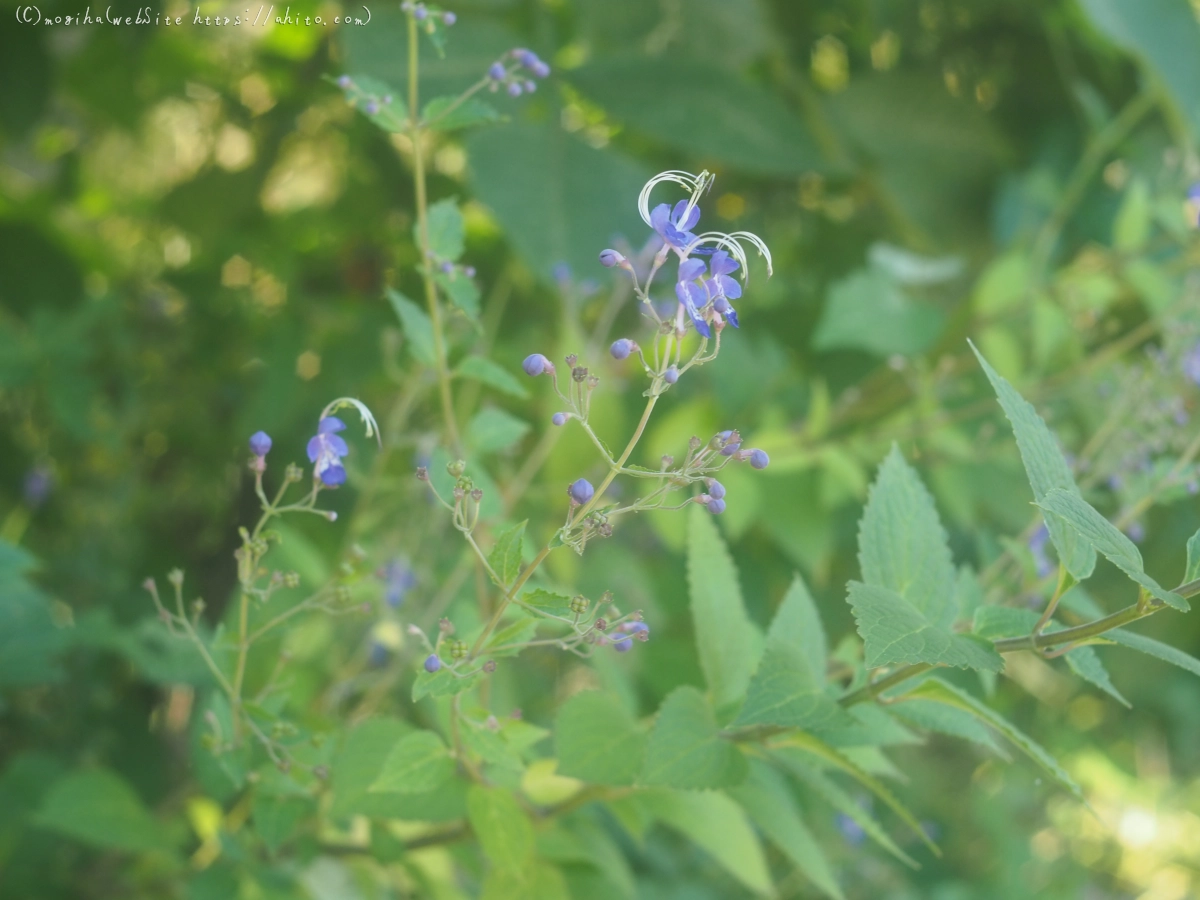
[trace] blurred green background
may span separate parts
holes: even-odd
[[[643,463],[683,449],[689,435],[734,427],[773,455],[768,473],[731,475],[723,530],[735,553],[750,614],[764,626],[795,570],[809,580],[834,644],[854,631],[843,587],[856,573],[856,525],[871,472],[895,440],[933,489],[959,559],[983,568],[1009,547],[1013,597],[1030,588],[1033,560],[1019,537],[1032,515],[1013,439],[965,343],[968,336],[1040,408],[1081,467],[1090,498],[1139,537],[1149,572],[1174,585],[1200,508],[1184,486],[1160,487],[1194,435],[1200,387],[1185,368],[1200,339],[1194,266],[1200,252],[1183,197],[1200,175],[1200,27],[1187,0],[476,0],[458,5],[445,59],[422,59],[422,96],[461,91],[509,47],[530,46],[555,68],[533,96],[493,98],[506,121],[432,142],[432,198],[458,197],[467,218],[467,256],[482,290],[482,323],[452,322],[454,347],[487,352],[513,373],[527,352],[580,353],[604,377],[595,420],[616,445],[635,423],[641,388],[602,354],[612,337],[639,334],[637,316],[595,257],[605,245],[640,247],[648,235],[634,203],[645,178],[665,168],[717,173],[701,226],[762,234],[776,257],[771,280],[758,261],[719,359],[670,393],[639,452]],[[197,660],[161,639],[141,581],[179,566],[216,625],[235,586],[236,528],[258,509],[244,465],[246,437],[261,427],[275,438],[274,461],[300,460],[322,405],[344,394],[364,399],[384,422],[385,451],[354,437],[350,484],[335,497],[340,521],[290,524],[283,552],[290,567],[316,580],[359,546],[368,572],[401,554],[416,560],[421,581],[405,602],[417,619],[430,610],[457,556],[409,474],[438,444],[437,410],[427,378],[414,376],[385,285],[418,297],[409,147],[359,117],[323,77],[351,71],[404,87],[408,60],[398,4],[370,4],[369,26],[194,27],[195,7],[150,6],[186,19],[181,27],[22,24],[7,0],[0,21],[0,536],[8,545],[0,559],[0,894],[6,898],[163,897],[385,897],[356,870],[319,854],[320,834],[302,834],[287,852],[254,855],[235,840],[247,813],[200,754],[191,690],[207,687]],[[1013,659],[990,700],[1056,755],[1084,786],[1095,815],[1039,779],[1032,767],[942,739],[894,752],[894,790],[931,826],[946,852],[910,872],[827,813],[817,829],[850,898],[1189,898],[1200,890],[1200,681],[1156,661],[1117,649],[1104,657],[1131,711],[1046,662]],[[533,655],[497,698],[545,725],[559,697],[592,678],[624,691],[648,715],[674,686],[697,682],[682,560],[683,516],[653,513],[582,558],[553,557],[555,580],[634,596],[655,624],[655,642],[595,675],[555,655]],[[289,637],[295,704],[311,722],[336,723],[365,692],[377,709],[408,667],[371,674],[371,642],[402,642],[376,617],[306,622]],[[512,482],[556,410],[539,388],[524,397],[467,387],[459,411],[469,434],[478,411],[505,410],[477,454],[493,482]],[[642,897],[737,897],[742,889],[705,854],[660,827],[629,852]],[[98,772],[113,773],[143,832],[124,848],[63,824],[51,801],[92,789]],[[565,481],[601,471],[585,438],[563,434],[516,511],[549,536]],[[1157,617],[1146,630],[1187,651],[1200,652],[1197,620]],[[1126,584],[1104,567],[1092,593],[1108,609],[1129,600]],[[183,853],[175,862],[140,853],[158,834]],[[384,585],[368,573],[355,590],[378,606]],[[290,11],[333,17],[336,6],[300,2]],[[781,895],[819,896],[798,878]],[[60,3],[42,16],[83,13]]]

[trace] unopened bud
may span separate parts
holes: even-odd
[[[673,465],[675,461],[672,455],[667,454],[662,456],[661,461],[661,465],[664,470],[669,468]]]
[[[701,439],[697,436],[692,436],[689,441],[689,449],[693,452],[699,449],[701,445]]]
[[[465,471],[466,465],[465,461],[461,460],[456,460],[447,464],[446,469],[447,473],[452,477],[457,478],[461,477]]]
[[[425,482],[429,481],[428,469],[424,466],[421,466],[416,468],[416,476],[418,480]]]
[[[575,382],[582,383],[587,378],[588,372],[586,367],[577,366],[572,369],[572,377]]]
[[[567,355],[565,358],[566,365],[573,368],[578,364],[578,358],[577,354],[572,353]]]
[[[596,619],[594,625],[595,629],[602,632],[606,630],[607,626],[607,623],[605,619],[601,617]]]
[[[480,489],[475,489],[470,492],[471,499],[478,504],[482,499],[483,495],[483,491]]]
[[[454,631],[454,627],[449,619],[444,617],[439,620],[439,630],[444,634],[452,634]]]
[[[497,664],[495,660],[488,660],[482,667],[484,672],[489,674],[494,673],[497,667]]]

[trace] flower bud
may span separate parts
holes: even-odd
[[[249,448],[254,455],[261,458],[268,454],[272,446],[272,439],[265,432],[260,430],[252,435],[249,441]]]
[[[604,632],[607,628],[607,623],[605,619],[601,617],[596,619],[594,623],[594,627],[597,631]]]
[[[765,469],[769,464],[769,457],[767,453],[760,449],[754,449],[750,451],[749,460],[752,467],[759,470]]]
[[[298,466],[293,463],[288,465],[285,470],[285,479],[290,482],[299,482],[303,477],[303,470]]]
[[[714,498],[710,498],[706,504],[708,511],[714,515],[723,513],[726,508],[726,502],[722,499]]]
[[[423,4],[417,3],[412,12],[413,17],[419,21],[425,20],[428,15],[428,11]]]
[[[603,538],[611,537],[613,530],[612,526],[607,522],[603,522],[598,526],[597,531],[600,537],[605,537]]]
[[[447,473],[452,477],[457,478],[461,477],[465,471],[466,463],[460,459],[451,462],[447,464],[446,469]]]
[[[589,607],[589,601],[582,595],[578,595],[571,599],[569,606],[571,612],[581,615],[586,613]]]
[[[495,660],[488,660],[482,667],[484,672],[489,674],[494,673],[497,667],[497,664]]]
[[[575,366],[572,370],[572,377],[575,382],[582,383],[586,378],[588,374],[588,368],[580,366]]]
[[[577,354],[572,353],[567,355],[565,358],[566,365],[573,368],[578,364],[578,358]]]
[[[424,466],[420,466],[416,468],[415,474],[418,480],[425,482],[429,482],[429,476],[427,468]]]
[[[478,504],[482,500],[483,494],[483,490],[476,488],[470,492],[471,499]]]
[[[509,84],[507,88],[507,93],[512,97],[519,97],[523,91],[522,87],[519,83],[514,81]]]
[[[457,17],[455,13],[447,11],[442,14],[443,25],[452,26],[457,22]]]
[[[364,107],[364,111],[369,115],[376,115],[379,111],[379,104],[373,99],[367,102]]]
[[[661,466],[663,470],[669,469],[674,464],[675,460],[672,455],[667,454],[661,457]]]
[[[613,644],[614,651],[615,650],[622,653],[627,652],[632,648],[633,641],[629,637],[615,642]]]
[[[581,478],[569,485],[567,492],[574,504],[581,505],[588,503],[594,497],[594,487],[585,479]]]
[[[506,76],[506,68],[501,62],[497,62],[492,64],[488,71],[488,76],[495,81],[502,81]]]
[[[440,670],[441,666],[440,658],[435,654],[430,654],[424,661],[424,667],[425,671],[431,674],[435,673]]]
[[[602,251],[599,256],[600,263],[606,267],[612,267],[621,265],[626,262],[626,258],[616,250],[610,248]]]
[[[556,426],[562,426],[568,421],[568,415],[564,412],[558,412],[553,415],[551,421]]]
[[[535,353],[526,357],[522,364],[523,369],[530,377],[535,377],[545,373],[553,374],[554,370],[554,366],[544,355]]]
[[[670,366],[663,374],[664,381],[669,384],[676,384],[680,374],[678,368],[675,366]]]
[[[613,342],[610,348],[610,353],[613,358],[619,360],[625,360],[638,346],[628,338],[622,338]]]
[[[723,499],[727,491],[722,484],[714,478],[709,477],[704,480],[708,488],[708,494],[715,499]]]
[[[350,88],[353,83],[351,78],[349,75],[343,74],[337,80],[338,86],[344,90]]]

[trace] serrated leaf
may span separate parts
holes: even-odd
[[[372,792],[423,793],[436,789],[453,775],[454,763],[442,738],[431,731],[421,730],[408,735],[397,742],[386,758],[377,777],[368,789]]]
[[[520,573],[524,532],[528,519],[498,531],[495,539],[495,543],[488,557],[488,561],[493,571],[499,578],[501,587],[506,588]]]
[[[844,896],[818,843],[802,819],[789,787],[782,775],[768,764],[758,759],[750,761],[750,774],[744,784],[728,789],[728,793],[745,809],[752,821],[784,854],[795,866],[827,896],[840,900]]]
[[[124,779],[108,769],[85,769],[69,772],[49,787],[33,820],[37,825],[94,847],[128,852],[169,851],[172,845],[167,833],[150,813],[133,789]]]
[[[702,693],[693,687],[685,686],[676,689],[664,700],[647,744],[645,764],[639,782],[643,784],[690,789],[710,789],[738,784],[745,778],[747,771],[746,760],[734,743],[721,738],[713,710]]]
[[[829,744],[841,748],[881,747],[917,744],[921,743],[921,739],[898,721],[880,706],[875,704],[860,703],[849,706],[845,725],[820,731],[819,736]]]
[[[401,324],[414,358],[426,365],[432,366],[436,364],[436,357],[432,323],[429,317],[419,306],[397,291],[391,288],[386,288],[386,295]]]
[[[969,635],[957,634],[929,623],[922,613],[900,595],[886,588],[850,581],[848,599],[856,620],[858,632],[864,641],[864,662],[870,668],[888,664],[928,663],[990,671],[1001,671],[1004,661],[991,645]]]
[[[1127,708],[1131,708],[1131,704],[1114,686],[1108,673],[1094,648],[1090,646],[1082,646],[1068,652],[1064,657],[1067,664],[1075,674],[1099,688]]]
[[[995,742],[990,731],[973,716],[964,710],[927,700],[905,697],[889,705],[889,712],[917,727],[980,744],[1007,758],[1007,754]]]
[[[1045,750],[1006,719],[974,697],[937,678],[928,678],[906,693],[905,697],[920,697],[961,709],[970,713],[1005,736],[1036,763],[1057,782],[1082,802],[1086,802],[1079,787],[1070,776]]]
[[[532,862],[535,846],[534,831],[531,823],[512,793],[505,789],[473,785],[468,790],[467,801],[468,819],[481,848],[491,865],[498,869],[520,870]]]
[[[427,696],[435,697],[450,696],[466,690],[474,684],[478,677],[478,672],[466,677],[457,677],[444,665],[437,673],[429,673],[422,670],[414,681],[411,699],[415,702]]]
[[[575,695],[562,706],[555,724],[555,748],[559,763],[558,773],[595,784],[619,786],[632,784],[644,763],[646,739],[631,716],[623,709],[614,695],[589,690]]]
[[[477,452],[481,454],[506,450],[521,440],[530,429],[530,424],[496,407],[488,407],[476,414],[467,425],[466,438],[468,445]]]
[[[1045,422],[1030,403],[1023,398],[1002,375],[996,372],[972,343],[971,348],[985,372],[1013,429],[1020,453],[1035,500],[1039,505],[1049,490],[1060,489],[1079,496],[1079,490],[1058,444]],[[1091,576],[1095,563],[1095,551],[1052,515],[1044,518],[1052,541],[1064,566],[1079,582]]]
[[[915,817],[884,785],[841,752],[815,736],[801,732],[795,732],[771,741],[769,746],[773,749],[784,747],[803,751],[845,772],[870,791],[900,818],[929,848],[936,855],[941,856],[941,851],[929,837]]]
[[[434,275],[434,281],[455,307],[459,309],[467,318],[473,321],[478,319],[480,312],[480,289],[473,279],[461,272],[449,274],[439,272]]]
[[[1186,546],[1187,554],[1185,573],[1182,583],[1186,584],[1200,579],[1200,529],[1188,541]]]
[[[570,607],[571,597],[542,589],[537,589],[523,593],[520,597],[521,602],[533,608],[558,615],[565,615],[570,613]]]
[[[408,130],[407,107],[401,95],[386,83],[378,79],[364,75],[352,75],[348,86],[343,87],[334,79],[327,76],[326,79],[340,88],[349,103],[363,114],[383,131],[390,133],[403,133]]]
[[[810,764],[806,755],[797,750],[784,748],[771,754],[786,765],[788,771],[822,797],[838,811],[855,821],[869,837],[899,860],[914,869],[921,868],[915,860],[899,848],[879,823],[837,784]]]
[[[1103,634],[1105,638],[1119,645],[1150,655],[1179,667],[1200,677],[1200,660],[1174,647],[1143,635],[1121,629],[1115,629]]]
[[[509,645],[522,644],[534,638],[538,625],[538,619],[523,615],[519,618],[493,633],[484,649],[485,653],[492,656],[506,656],[515,655],[520,652],[518,648]]]
[[[1088,544],[1107,558],[1156,598],[1178,610],[1185,612],[1191,608],[1188,602],[1177,594],[1164,589],[1152,578],[1144,572],[1142,557],[1135,544],[1114,525],[1077,494],[1056,488],[1047,492],[1038,505],[1058,516]]]
[[[427,214],[429,249],[431,253],[437,260],[453,262],[458,260],[465,248],[465,224],[456,200],[448,198],[429,205]],[[414,243],[421,246],[419,223],[414,223]]]
[[[736,702],[744,696],[756,663],[750,623],[745,610],[734,564],[710,514],[697,505],[693,505],[689,518],[687,545],[687,572],[692,614],[700,663],[717,709]]]
[[[932,499],[916,472],[904,459],[894,443],[870,489],[867,503],[859,528],[859,558],[864,583],[887,588],[904,598],[931,625],[941,628],[952,626],[956,613],[956,575],[946,537]]]
[[[823,629],[813,601],[802,579],[796,575],[769,629],[762,659],[750,682],[745,701],[735,725],[766,724],[803,727],[812,731],[851,723],[843,709],[825,691],[826,648]]]
[[[450,109],[459,98],[451,96],[432,98],[425,106],[422,112],[422,125],[441,131],[452,131],[476,125],[499,121],[502,117],[497,110],[478,98],[469,98]]]
[[[457,366],[455,373],[457,377],[478,381],[511,396],[522,398],[528,397],[528,392],[524,385],[513,376],[510,372],[491,360],[481,356],[468,356]]]
[[[741,807],[725,794],[719,792],[659,791],[648,792],[643,801],[654,817],[682,834],[708,853],[724,868],[745,886],[762,895],[769,895],[772,891],[770,875],[761,844]]]

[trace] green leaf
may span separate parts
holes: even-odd
[[[460,258],[465,248],[465,226],[463,216],[455,199],[448,198],[429,205],[427,213],[429,248],[436,260],[454,262]],[[421,247],[421,237],[418,223],[414,223],[414,242]]]
[[[453,108],[448,109],[457,101],[457,97],[448,96],[431,99],[425,106],[422,112],[422,125],[441,131],[452,131],[476,125],[496,122],[501,119],[500,113],[494,108],[478,98],[469,98]]]
[[[813,336],[813,348],[820,351],[839,349],[859,349],[881,356],[896,354],[914,355],[928,348],[940,334],[945,323],[945,315],[936,307],[910,300],[901,288],[883,273],[875,269],[864,269],[847,276],[830,287],[823,313]]]
[[[382,80],[365,75],[350,75],[351,81],[348,87],[342,88],[333,77],[326,76],[326,80],[338,86],[342,91],[348,102],[382,130],[389,133],[403,133],[408,130],[407,107],[400,93],[393,89]],[[368,104],[372,104],[375,112],[368,112]]]
[[[1082,802],[1086,802],[1079,787],[1065,770],[1038,744],[1018,729],[1012,723],[972,696],[937,678],[928,678],[906,693],[905,697],[914,697],[927,699],[966,711],[1002,734],[1026,754],[1057,782]]]
[[[606,247],[614,234],[642,234],[646,228],[637,215],[636,199],[650,172],[610,147],[599,151],[555,124],[521,123],[474,131],[467,140],[472,183],[477,199],[491,209],[525,264],[544,278],[550,278],[556,264],[565,263],[575,272],[595,271],[597,247]]]
[[[823,629],[813,601],[802,579],[797,574],[770,627],[763,657],[748,687],[746,700],[735,725],[765,724],[802,727],[812,731],[851,723],[841,706],[825,692],[826,649]]]
[[[434,281],[455,306],[469,319],[473,321],[477,320],[480,314],[480,291],[474,279],[459,271],[449,274],[439,272],[434,274]]]
[[[749,778],[741,785],[728,789],[728,793],[744,808],[753,822],[784,854],[803,874],[827,896],[840,900],[844,896],[818,843],[803,821],[786,780],[779,772],[761,760],[751,760]]]
[[[484,881],[480,900],[528,900],[533,897],[542,900],[571,900],[571,895],[561,872],[553,866],[539,860],[532,860],[524,868],[497,868],[490,871]]]
[[[941,856],[941,851],[928,836],[915,817],[884,785],[841,752],[815,736],[796,731],[772,742],[772,748],[787,747],[805,752],[845,772],[870,791],[900,818],[929,848],[936,855]]]
[[[838,811],[855,821],[869,837],[903,863],[915,869],[920,868],[916,861],[897,846],[878,821],[836,783],[811,765],[811,757],[799,751],[784,747],[773,752],[772,756],[782,762],[792,774],[823,798]]]
[[[689,59],[674,52],[651,59],[626,55],[595,62],[571,72],[568,76],[584,94],[604,107],[612,117],[683,152],[704,159],[719,160],[746,172],[780,175],[795,175],[827,167],[803,121],[774,93],[750,83],[735,74],[718,70],[709,59]],[[671,96],[671,103],[661,103],[659,96]],[[695,128],[695,122],[703,119],[707,127]],[[653,83],[655,91],[644,89]]]
[[[506,369],[484,356],[469,356],[460,362],[455,371],[457,377],[475,380],[509,395],[519,398],[527,398],[528,392],[524,385]]]
[[[533,608],[558,615],[565,615],[570,613],[570,608],[571,597],[542,589],[537,589],[523,593],[520,597],[520,602]]]
[[[654,817],[679,832],[708,853],[724,868],[748,888],[762,895],[772,894],[771,879],[761,844],[741,807],[721,792],[654,791],[644,798]]]
[[[974,742],[995,751],[1002,756],[1006,755],[993,738],[991,732],[972,715],[964,710],[930,701],[904,696],[889,705],[889,712],[911,724],[923,729]]]
[[[532,427],[526,422],[499,408],[488,407],[476,414],[466,426],[466,438],[468,445],[477,452],[482,454],[505,450],[517,443]]]
[[[515,644],[521,644],[532,639],[536,632],[539,620],[522,614],[520,617],[493,633],[483,651],[492,656],[508,656],[515,655],[520,652],[516,647],[497,651],[500,648]]]
[[[984,370],[1014,431],[1020,453],[1035,500],[1039,504],[1050,490],[1059,489],[1079,496],[1079,491],[1057,441],[1035,409],[993,368],[972,343],[972,349]],[[1091,576],[1095,563],[1095,553],[1091,546],[1052,514],[1045,517],[1048,532],[1063,564],[1078,582]]]
[[[499,585],[505,589],[520,575],[524,532],[528,520],[524,520],[499,531],[496,536],[494,545],[488,557],[488,561],[493,571],[500,578]]]
[[[419,306],[397,291],[387,287],[386,294],[400,321],[415,359],[425,365],[432,366],[436,364],[436,357],[432,323],[429,317]]]
[[[703,694],[694,687],[684,686],[675,690],[664,700],[647,744],[645,765],[639,781],[643,784],[693,789],[707,789],[733,785],[741,782],[747,774],[746,760],[734,743],[722,738],[712,709]]]
[[[1149,236],[1153,212],[1150,191],[1146,180],[1136,176],[1129,184],[1113,224],[1113,245],[1115,249],[1128,253],[1135,251],[1144,245]]]
[[[160,823],[151,815],[135,792],[124,779],[107,769],[87,769],[70,772],[54,783],[47,792],[33,820],[37,825],[98,848],[131,852],[170,851],[171,844]]]
[[[867,504],[859,528],[859,557],[864,583],[888,589],[904,598],[929,624],[941,629],[950,628],[956,617],[956,574],[945,533],[931,497],[914,469],[907,463],[894,443],[869,492]]]
[[[520,870],[532,862],[535,846],[534,831],[530,821],[509,790],[472,785],[468,791],[467,800],[468,818],[474,833],[488,861],[497,869]]]
[[[646,739],[631,716],[623,709],[614,695],[595,691],[574,694],[563,706],[558,715],[555,726],[555,750],[559,761],[558,772],[563,775],[578,778],[596,785],[631,785],[644,764]]]
[[[1182,583],[1186,584],[1200,579],[1200,529],[1188,541],[1186,546],[1187,554],[1186,568]]]
[[[1171,98],[1189,123],[1194,133],[1200,131],[1200,28],[1189,5],[1177,0],[1082,0],[1081,6],[1099,30],[1121,47],[1137,56],[1142,65],[1164,83]]]
[[[1191,608],[1186,600],[1173,592],[1165,590],[1152,578],[1144,572],[1142,557],[1135,544],[1116,527],[1077,494],[1056,488],[1047,492],[1038,504],[1042,508],[1058,516],[1088,544],[1107,558],[1156,598],[1178,610],[1185,612]]]
[[[1119,645],[1153,656],[1200,676],[1200,660],[1174,647],[1143,635],[1121,629],[1115,629],[1104,634],[1105,638]]]
[[[442,738],[433,732],[423,730],[409,734],[397,742],[385,760],[377,777],[368,789],[372,792],[423,793],[436,789],[453,775],[455,765]]]
[[[329,811],[330,817],[339,818],[356,813],[371,814],[370,808],[376,797],[367,797],[370,786],[376,779],[391,751],[402,738],[413,730],[405,723],[395,719],[380,717],[368,720],[350,731],[332,765],[333,803]]]
[[[28,574],[35,566],[35,559],[21,548],[0,539],[0,687],[22,687],[57,681],[62,676],[56,657],[65,647],[70,633],[56,625],[53,618],[50,598],[28,579]]]
[[[302,819],[312,811],[313,803],[308,797],[285,796],[262,793],[256,793],[253,803],[253,812],[254,830],[262,840],[269,853],[274,854],[296,831]]]
[[[478,672],[466,677],[457,677],[445,664],[437,673],[431,673],[421,670],[414,681],[411,699],[415,702],[427,696],[437,697],[454,695],[466,690],[473,686],[478,677]]]
[[[1127,708],[1131,708],[1131,704],[1114,686],[1108,673],[1094,648],[1090,646],[1082,646],[1068,652],[1064,657],[1069,667],[1075,674],[1094,685],[1112,697]]]
[[[717,709],[730,705],[744,696],[756,663],[750,624],[744,607],[736,570],[729,552],[719,534],[713,516],[694,504],[689,516],[687,547],[687,572],[692,614],[700,663]]]
[[[888,664],[902,664],[925,663],[970,668],[988,671],[1000,671],[1003,667],[1003,660],[990,644],[969,635],[960,635],[929,623],[922,613],[897,593],[886,588],[850,581],[848,598],[864,643],[864,663],[871,668]]]

